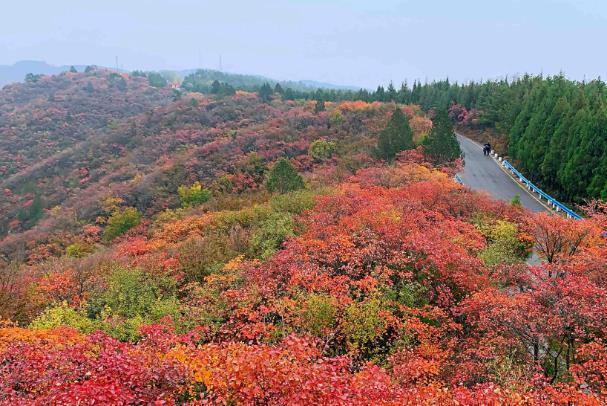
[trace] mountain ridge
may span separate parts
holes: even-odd
[[[43,61],[33,60],[21,60],[16,62],[11,65],[0,65],[0,87],[10,84],[24,81],[25,77],[28,73],[37,74],[52,75],[67,71],[73,66],[79,72],[84,71],[88,65],[83,64],[67,65],[53,65]],[[159,69],[158,72],[165,72],[172,76],[177,75],[182,79],[191,74],[201,70],[231,76],[249,77],[274,84],[278,83],[297,88],[303,88],[314,89],[319,88],[337,90],[357,90],[361,87],[346,85],[340,85],[321,81],[309,80],[284,81],[257,74],[245,74],[233,72],[227,72],[210,69]],[[127,70],[100,66],[100,67],[117,71],[129,71]]]

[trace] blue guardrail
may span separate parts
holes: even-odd
[[[536,193],[542,198],[546,199],[549,205],[550,205],[558,211],[562,211],[567,214],[568,217],[580,220],[582,217],[540,189],[536,186],[523,175],[506,160],[501,161],[501,165],[510,171],[514,175],[525,185],[532,191]]]

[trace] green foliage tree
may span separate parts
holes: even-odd
[[[109,218],[107,222],[107,225],[104,231],[104,240],[109,241],[125,233],[130,229],[140,224],[141,220],[141,213],[136,208],[128,207],[121,210],[119,209],[114,211]]]
[[[266,183],[266,187],[270,193],[285,193],[305,188],[304,182],[302,178],[288,160],[283,158],[277,161],[273,166],[269,173],[268,179]]]
[[[190,186],[182,185],[178,187],[178,192],[182,208],[184,208],[197,206],[204,203],[208,201],[212,195],[212,192],[206,188],[202,188],[201,182],[196,182]]]
[[[321,338],[334,328],[337,322],[338,303],[336,299],[329,295],[315,294],[311,294],[303,302],[301,320],[302,318],[302,326],[305,331]]]
[[[83,333],[91,333],[100,327],[95,321],[87,317],[86,313],[75,309],[71,307],[65,301],[54,306],[48,308],[31,322],[29,326],[34,329],[47,329],[68,326],[74,328]]]
[[[90,94],[94,93],[95,90],[91,82],[87,82],[87,85],[85,87],[85,91]]]
[[[337,148],[336,142],[320,139],[311,143],[307,153],[314,159],[318,161],[329,158],[334,154]]]
[[[169,84],[166,78],[161,74],[157,72],[148,72],[147,75],[148,82],[151,86],[160,88],[165,87]]]
[[[139,329],[142,325],[156,322],[164,317],[169,316],[175,321],[180,320],[180,314],[178,302],[174,294],[174,288],[169,280],[151,278],[149,274],[137,269],[117,268],[107,277],[106,288],[94,294],[87,304],[87,316],[93,320],[97,320],[103,330],[122,341],[135,340],[139,337]]]
[[[522,241],[517,237],[518,233],[518,228],[516,224],[501,220],[494,223],[483,223],[477,224],[477,227],[486,238],[488,243],[486,247],[480,252],[479,256],[487,265],[512,264],[519,262],[523,262],[528,256],[530,248],[526,243]]]
[[[266,82],[260,88],[258,94],[259,98],[265,103],[269,103],[270,102],[272,97],[273,91],[270,85]]]
[[[71,244],[66,247],[66,256],[72,258],[81,258],[85,256],[93,251],[93,246],[80,242],[76,242]]]
[[[33,83],[37,82],[41,79],[42,75],[38,74],[28,73],[27,75],[26,73],[25,80],[26,82]]]
[[[221,89],[221,85],[219,81],[218,80],[214,80],[211,85],[211,93],[214,94],[219,94]]]
[[[248,157],[243,168],[244,172],[248,174],[256,183],[261,184],[263,181],[264,175],[266,171],[266,166],[264,160],[260,155],[255,152],[251,152]]]
[[[517,207],[521,207],[522,205],[520,197],[520,194],[516,194],[511,200],[510,204]]]
[[[42,217],[44,213],[44,203],[41,196],[39,192],[36,192],[32,200],[30,205],[21,209],[18,213],[18,219],[28,227],[29,227],[37,223]]]
[[[340,125],[344,122],[344,118],[342,114],[337,110],[334,111],[329,114],[329,127],[332,128],[338,127]]]
[[[265,219],[253,233],[250,239],[249,246],[249,253],[253,258],[268,259],[276,252],[287,238],[295,235],[294,230],[295,224],[292,217],[289,213],[272,213]]]
[[[402,111],[400,108],[396,108],[393,113],[386,127],[379,135],[379,136],[376,148],[376,155],[380,158],[388,161],[392,161],[398,153],[405,150],[414,148],[412,133],[407,116]]]
[[[127,89],[127,83],[123,76],[117,73],[111,73],[108,78],[110,85],[110,86],[115,87],[120,90],[122,91],[126,91]]]
[[[324,100],[319,99],[319,100],[316,101],[315,106],[315,113],[318,113],[326,110],[325,104]]]
[[[433,120],[433,126],[428,136],[423,142],[425,154],[431,158],[436,164],[443,164],[457,159],[461,157],[462,153],[453,128],[453,125],[445,110],[438,110]]]

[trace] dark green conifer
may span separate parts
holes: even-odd
[[[272,98],[273,91],[270,85],[266,82],[261,87],[258,94],[260,99],[263,101],[261,102],[267,103],[271,101],[271,96]]]
[[[284,193],[301,189],[305,187],[302,177],[297,172],[290,162],[286,159],[282,158],[276,162],[270,171],[266,185],[267,190],[271,193]]]
[[[410,127],[408,119],[401,109],[397,107],[394,111],[391,118],[386,127],[379,135],[376,151],[377,156],[381,159],[389,161],[393,160],[398,153],[402,151],[414,148],[414,145],[412,137],[412,131]]]
[[[446,111],[438,110],[433,120],[433,127],[428,136],[423,142],[425,154],[431,158],[437,164],[443,164],[457,159],[461,157],[462,153],[454,131],[452,123],[448,116]]]

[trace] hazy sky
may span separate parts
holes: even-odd
[[[92,64],[115,66],[115,55],[124,69],[180,69],[197,67],[218,68],[220,53],[225,71],[261,74],[280,79],[307,79],[369,87],[392,80],[398,84],[403,80],[445,78],[463,80],[500,77],[525,72],[564,73],[573,78],[607,77],[607,1],[603,0],[294,0],[164,0],[3,0],[0,30],[0,64],[9,64],[22,59],[44,60],[53,64]]]

